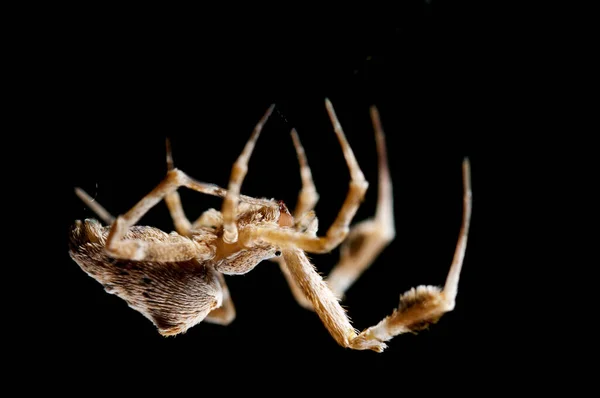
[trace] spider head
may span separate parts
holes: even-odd
[[[279,202],[279,206],[280,214],[278,222],[279,226],[284,227],[290,227],[294,225],[294,219],[284,202],[280,200]]]

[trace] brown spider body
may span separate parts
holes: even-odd
[[[387,162],[384,136],[376,108],[371,109],[379,161],[378,200],[376,215],[349,228],[353,218],[365,195],[368,185],[340,126],[331,104],[327,99],[326,106],[352,178],[346,198],[336,218],[323,236],[317,236],[318,221],[313,210],[318,198],[304,152],[294,129],[292,135],[300,165],[302,187],[292,216],[283,202],[240,195],[241,184],[246,174],[248,161],[263,125],[273,110],[272,105],[260,121],[233,167],[228,189],[196,181],[173,166],[169,147],[167,151],[168,173],[162,182],[127,212],[115,218],[84,192],[76,188],[76,194],[110,226],[104,226],[95,220],[76,221],[70,234],[70,255],[85,272],[102,284],[107,292],[118,296],[154,323],[162,335],[178,334],[203,321],[226,325],[234,320],[235,309],[223,275],[246,274],[264,260],[272,260],[278,263],[298,303],[304,307],[315,311],[334,339],[343,347],[381,352],[386,346],[384,342],[400,334],[422,330],[453,309],[466,246],[471,210],[470,167],[467,159],[463,163],[464,194],[463,199],[463,219],[453,261],[444,287],[420,286],[400,296],[400,306],[376,325],[357,333],[339,302],[344,293],[395,237],[392,188]],[[221,210],[208,209],[193,223],[186,218],[177,190],[181,187],[224,198]],[[135,225],[144,214],[163,199],[166,203],[175,225],[176,232],[167,233],[152,227]],[[325,253],[341,246],[340,260],[325,281],[310,262],[305,253]]]
[[[223,298],[222,274],[237,275],[248,273],[261,262],[281,254],[275,246],[267,244],[257,244],[251,247],[244,247],[238,243],[228,245],[222,241],[223,229],[221,212],[211,209],[203,215],[204,223],[212,224],[200,226],[192,231],[189,237],[182,236],[174,232],[168,234],[159,229],[147,226],[133,226],[124,238],[169,245],[178,245],[185,241],[203,247],[195,252],[179,252],[177,261],[162,262],[156,261],[135,261],[112,258],[104,249],[111,228],[103,226],[95,218],[75,222],[70,235],[70,256],[85,272],[103,285],[107,293],[114,294],[125,300],[130,307],[140,312],[154,324],[162,335],[176,335],[203,321],[212,310],[221,307]],[[246,226],[261,224],[275,226],[282,222],[289,223],[291,216],[281,201],[279,207],[249,207],[239,215],[236,223],[239,233],[243,236]],[[280,221],[280,214],[284,214],[284,219]]]
[[[203,320],[211,310],[221,306],[222,302],[221,286],[213,266],[207,261],[201,261],[195,258],[167,263],[152,261],[133,261],[113,258],[104,251],[109,228],[100,225],[97,220],[76,221],[72,231],[70,255],[85,272],[103,285],[106,292],[119,296],[132,308],[138,311],[155,324],[161,334],[170,335],[181,333]],[[152,227],[131,228],[128,238],[151,239],[157,242],[172,242],[172,236]]]

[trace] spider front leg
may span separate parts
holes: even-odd
[[[465,253],[471,214],[471,204],[470,167],[466,158],[463,164],[464,193],[463,198],[463,217],[459,237],[451,267],[443,290],[432,286],[420,286],[407,292],[400,297],[400,305],[393,313],[374,326],[367,328],[358,335],[351,324],[344,310],[339,303],[338,299],[315,269],[302,250],[295,248],[287,248],[283,250],[283,256],[293,278],[309,300],[320,318],[334,339],[343,347],[360,350],[370,349],[381,353],[386,347],[385,342],[397,335],[421,330],[434,323],[445,313],[454,309],[460,273]]]
[[[399,334],[423,329],[429,324],[434,323],[445,313],[454,309],[460,275],[465,255],[472,210],[472,193],[471,188],[470,165],[469,160],[465,159],[462,166],[463,172],[463,217],[458,240],[453,259],[443,290],[433,286],[421,286],[411,289],[400,297],[400,307],[376,325],[365,330],[358,336],[357,341],[367,341],[371,340],[386,341]]]
[[[322,253],[329,252],[340,244],[346,237],[349,231],[349,225],[365,195],[368,185],[343,132],[330,101],[326,99],[326,106],[336,134],[342,148],[351,177],[349,188],[346,198],[338,215],[328,230],[325,236],[319,237],[294,230],[275,227],[248,227],[245,232],[244,243],[250,245],[254,242],[261,240],[283,248],[299,248],[305,251],[315,253]]]

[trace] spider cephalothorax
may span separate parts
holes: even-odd
[[[445,313],[453,309],[465,251],[471,212],[470,173],[468,159],[463,162],[464,195],[462,224],[454,258],[444,287],[420,286],[402,295],[399,307],[390,315],[377,324],[359,333],[353,328],[338,300],[395,236],[392,187],[387,164],[384,135],[376,108],[371,109],[379,158],[378,202],[375,216],[348,228],[366,192],[368,185],[339,124],[331,103],[327,100],[326,105],[350,172],[351,179],[347,196],[337,217],[323,236],[317,236],[318,221],[313,210],[318,198],[304,153],[296,132],[291,130],[300,165],[302,186],[293,215],[281,201],[249,197],[240,194],[241,185],[246,174],[248,161],[263,125],[273,110],[272,105],[259,122],[232,170],[228,189],[194,180],[173,166],[169,147],[167,151],[168,173],[164,180],[129,211],[115,218],[79,188],[75,192],[110,226],[104,226],[95,220],[76,221],[71,230],[70,254],[83,270],[102,284],[107,292],[117,295],[153,322],[163,336],[179,334],[202,321],[227,324],[235,318],[235,310],[223,275],[246,274],[265,259],[278,262],[297,301],[303,306],[316,312],[334,339],[342,346],[354,349],[369,349],[380,352],[386,347],[384,342],[399,334],[421,330],[434,323]],[[208,209],[192,224],[185,215],[177,191],[181,187],[224,198],[222,210]],[[136,225],[142,216],[162,199],[166,202],[174,222],[176,231],[168,234],[154,227]],[[310,262],[304,252],[321,253],[330,251],[341,245],[340,260],[325,281]]]

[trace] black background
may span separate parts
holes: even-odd
[[[498,93],[510,91],[509,65],[497,56],[498,43],[485,27],[486,15],[457,6],[415,1],[402,3],[392,24],[365,17],[370,22],[312,25],[312,21],[209,27],[210,17],[179,23],[173,18],[147,20],[135,14],[122,19],[84,17],[48,28],[49,35],[39,34],[31,72],[34,101],[41,111],[32,119],[43,128],[31,151],[42,164],[37,185],[57,205],[50,216],[52,232],[44,236],[48,261],[34,269],[43,281],[30,342],[36,348],[29,359],[50,374],[58,357],[64,362],[52,384],[69,385],[69,375],[92,385],[98,377],[133,378],[151,386],[178,380],[194,389],[199,383],[235,383],[240,377],[267,387],[282,375],[299,387],[318,379],[334,385],[339,376],[347,387],[417,382],[419,388],[430,389],[442,375],[478,377],[493,376],[498,363],[497,308],[491,289],[508,243],[499,226],[507,222],[505,205],[511,201],[510,148],[506,114],[523,112],[518,101],[509,101]],[[348,292],[344,304],[358,330],[373,325],[397,307],[399,295],[417,284],[443,285],[454,251],[462,212],[461,159],[471,158],[474,202],[471,232],[455,310],[426,332],[394,338],[385,353],[355,352],[338,347],[316,315],[297,306],[278,267],[267,261],[246,275],[226,277],[237,311],[237,319],[228,327],[202,323],[174,338],[162,338],[151,323],[80,270],[67,254],[67,231],[74,220],[95,216],[74,196],[73,187],[81,186],[113,214],[125,212],[165,177],[165,138],[170,137],[176,166],[197,179],[226,187],[231,167],[258,119],[272,102],[276,107],[259,140],[241,191],[247,195],[282,199],[292,208],[301,182],[289,130],[295,126],[304,146],[321,199],[316,208],[322,234],[330,226],[347,192],[349,175],[324,107],[324,98],[330,98],[357,158],[371,186],[355,220],[369,218],[375,211],[377,177],[375,144],[368,107],[378,105],[386,137],[395,195],[396,239]],[[210,207],[220,208],[221,201],[182,189],[183,206],[191,220]],[[165,205],[161,203],[140,221],[170,231],[172,227]],[[337,252],[311,257],[320,272],[327,275],[339,257]]]

